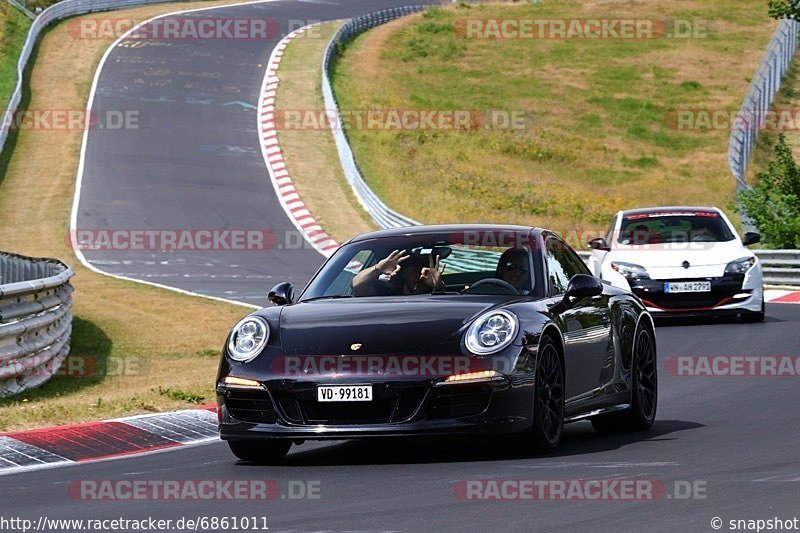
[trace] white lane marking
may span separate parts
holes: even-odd
[[[796,482],[800,481],[800,474],[796,473],[790,474],[784,474],[772,476],[767,477],[753,480],[755,482]]]
[[[605,463],[583,462],[558,462],[554,463],[548,463],[528,465],[506,465],[505,468],[538,469],[564,468],[577,467],[602,468],[628,468],[651,467],[662,467],[679,466],[680,464],[676,462],[611,462]]]
[[[104,271],[90,263],[83,254],[77,241],[77,218],[82,187],[89,128],[85,128],[83,133],[70,221],[70,238],[73,251],[80,262],[87,268],[96,273],[118,279],[153,286],[182,294],[204,298],[254,309],[258,309],[262,307],[234,300],[199,293],[150,281],[119,275]],[[95,72],[87,103],[87,115],[91,112],[101,72],[110,53],[116,48],[119,43],[141,27],[155,20],[172,16],[216,9],[225,9],[244,5],[259,4],[279,1],[281,0],[255,0],[224,5],[174,11],[153,17],[136,25],[115,40],[104,53]]]

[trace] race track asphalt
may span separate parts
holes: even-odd
[[[256,516],[273,531],[672,531],[712,531],[711,518],[732,519],[799,518],[800,451],[800,389],[797,377],[684,377],[665,372],[663,361],[674,355],[798,355],[797,335],[799,305],[768,304],[765,324],[701,324],[664,326],[657,329],[660,365],[660,402],[657,422],[650,432],[599,436],[586,421],[568,426],[563,444],[556,453],[543,456],[515,452],[514,444],[502,438],[483,443],[471,441],[396,441],[309,443],[292,448],[286,466],[270,467],[237,462],[223,442],[145,456],[4,476],[2,506],[4,514],[28,518],[157,518]],[[96,501],[68,495],[68,488],[83,480],[209,480],[269,479],[278,481],[287,496],[290,481],[318,483],[320,499],[253,501]],[[696,486],[704,498],[668,498],[640,501],[464,501],[453,495],[458,481],[487,478],[542,480],[609,479],[643,479],[663,484],[669,496],[683,495],[674,487]]]
[[[82,250],[87,261],[104,272],[180,288],[207,295],[265,306],[267,290],[280,281],[290,281],[300,290],[322,263],[323,256],[303,241],[278,202],[268,176],[256,130],[258,97],[270,53],[282,36],[294,29],[318,21],[340,19],[409,3],[401,0],[284,0],[186,13],[171,18],[233,19],[237,20],[274,19],[281,27],[270,39],[124,39],[111,50],[99,74],[92,109],[104,127],[88,130],[76,227],[80,241],[102,241],[113,230],[122,238],[109,246]],[[209,244],[196,232],[233,230],[249,236],[264,232],[265,250],[259,244],[242,246],[229,238],[202,250],[190,244],[181,250],[130,250],[128,244],[138,230],[155,230],[160,235],[194,235],[199,247]]]

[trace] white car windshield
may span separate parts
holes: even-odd
[[[617,240],[618,244],[629,245],[653,245],[673,243],[700,242],[727,242],[733,240],[735,236],[723,218],[716,211],[691,211],[648,212],[630,213],[623,216]]]

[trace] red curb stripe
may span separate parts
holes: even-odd
[[[340,246],[321,229],[307,230],[305,227],[319,225],[311,214],[293,185],[293,181],[288,176],[285,160],[281,157],[275,157],[265,150],[265,163],[269,170],[278,196],[283,206],[293,221],[302,231],[306,240],[321,252],[327,252]],[[278,43],[268,64],[259,101],[260,114],[259,129],[263,140],[262,147],[280,147],[273,123],[275,119],[274,103],[280,80],[276,75],[285,49],[291,40],[305,32],[298,30],[289,34]],[[282,154],[279,150],[275,155]],[[330,243],[323,246],[326,241]]]
[[[800,303],[800,290],[792,293],[782,296],[771,301],[771,303]]]
[[[74,461],[81,461],[134,453],[174,446],[175,442],[121,422],[96,422],[65,427],[47,428],[11,434],[9,436],[20,441]]]

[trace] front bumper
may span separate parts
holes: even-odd
[[[315,440],[399,436],[452,436],[497,433],[513,433],[523,431],[531,426],[533,385],[513,385],[507,377],[499,377],[489,381],[442,384],[438,380],[400,381],[373,381],[373,402],[341,402],[321,403],[316,401],[316,385],[334,385],[365,383],[365,380],[326,382],[280,380],[264,382],[262,389],[241,389],[220,385],[217,389],[220,437],[225,440],[260,438],[279,438],[299,440]]]
[[[649,311],[655,316],[731,316],[747,312],[758,312],[762,311],[763,295],[763,287],[758,273],[758,282],[749,271],[747,274],[726,274],[722,277],[710,278],[694,278],[661,280],[645,279],[637,279],[629,280],[632,292],[641,298]],[[711,283],[711,290],[707,292],[673,293],[665,293],[665,283],[685,282],[683,281],[707,281]]]

